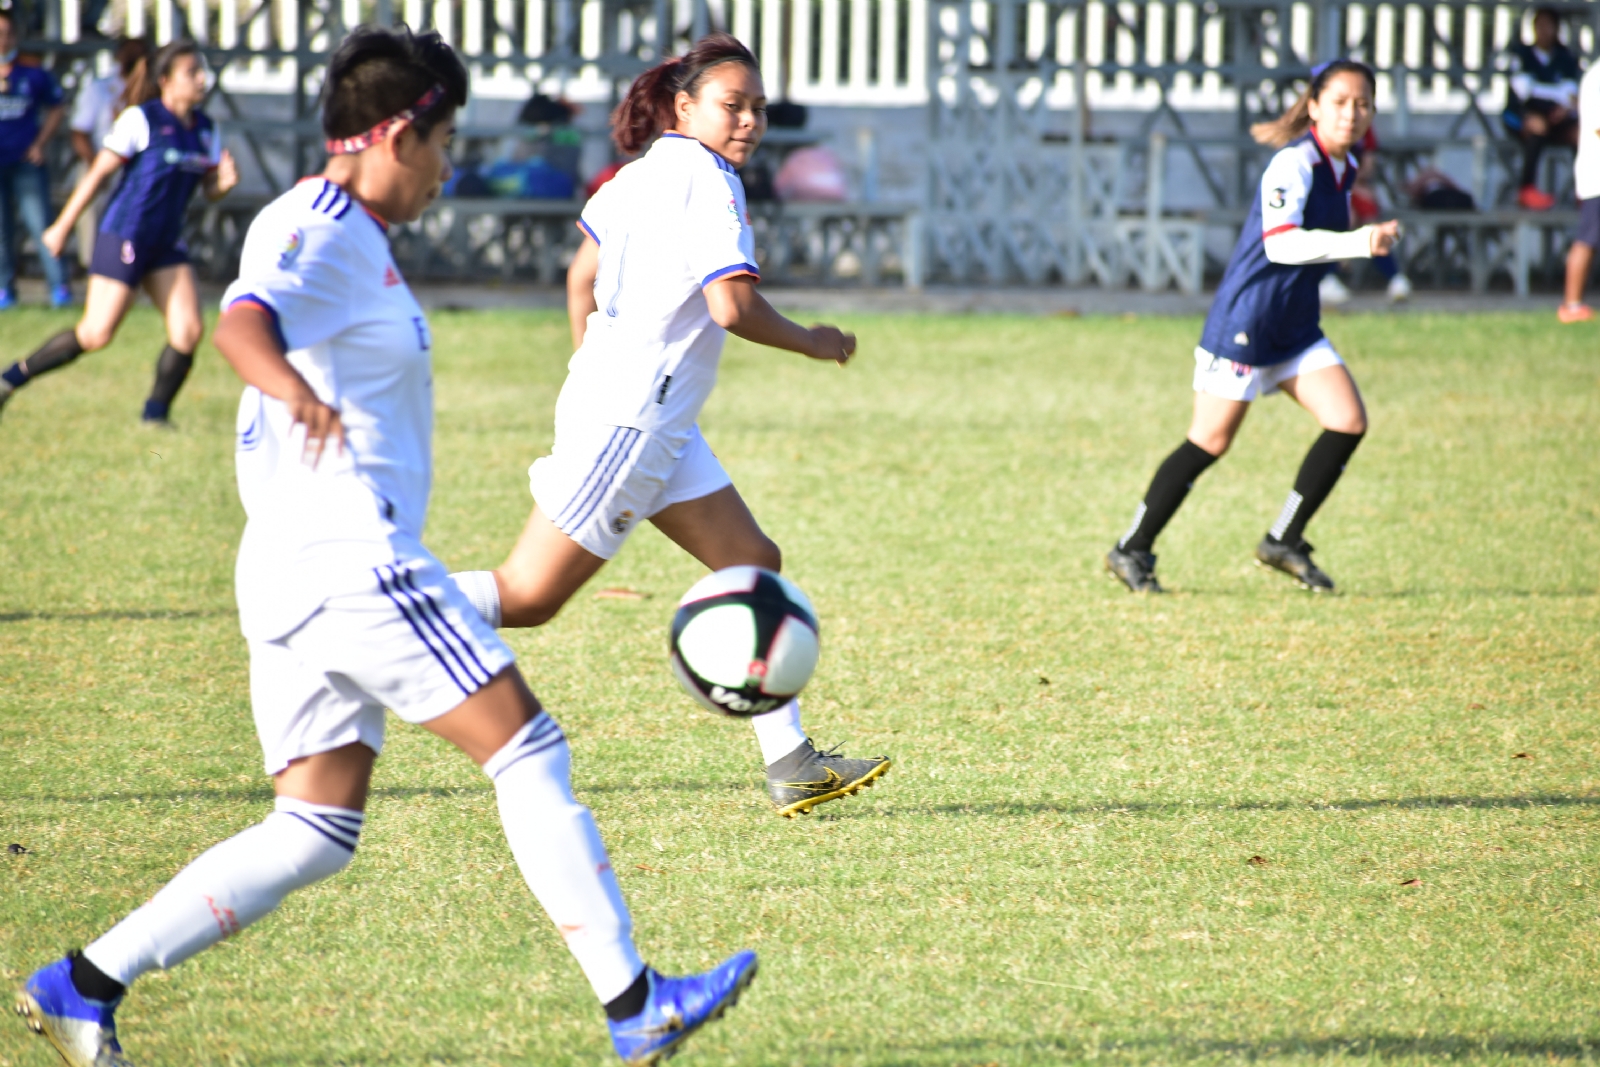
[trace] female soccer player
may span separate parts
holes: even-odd
[[[208,200],[218,200],[239,182],[232,155],[222,150],[213,122],[200,108],[207,90],[207,71],[197,44],[180,39],[162,47],[133,71],[124,96],[128,106],[118,117],[102,147],[55,222],[46,230],[42,240],[52,255],[60,255],[80,215],[91,205],[99,188],[121,168],[128,168],[103,214],[93,253],[84,314],[76,327],[56,335],[26,358],[0,372],[0,408],[14,391],[36,377],[108,345],[143,287],[166,320],[168,343],[157,360],[154,384],[143,410],[144,421],[166,425],[172,402],[190,372],[203,329],[198,291],[182,234],[186,209],[197,187],[203,187]]]
[[[766,129],[766,97],[755,59],[737,39],[717,32],[637,78],[613,116],[614,140],[627,156],[650,149],[598,190],[582,212],[583,243],[568,273],[569,315],[576,352],[557,404],[553,452],[529,468],[535,507],[518,543],[499,570],[458,573],[454,576],[490,626],[537,626],[547,621],[618,551],[631,530],[646,519],[711,570],[747,564],[779,570],[781,551],[762,531],[699,431],[697,417],[714,385],[725,333],[844,366],[855,350],[855,337],[830,326],[801,327],[780,315],[758,293],[753,236],[737,169],[751,157]],[[815,749],[801,728],[797,702],[752,719],[767,768],[768,790],[779,813],[790,817],[869,785],[889,769],[888,758],[850,759]]]
[[[438,35],[361,27],[347,38],[329,62],[322,119],[331,157],[323,176],[306,180],[264,209],[252,223],[215,343],[246,383],[238,417],[237,474],[248,520],[237,564],[237,601],[250,652],[253,713],[278,800],[266,820],[204,853],[142,907],[94,942],[30,976],[17,1007],[74,1067],[123,1065],[112,1016],[128,985],[145,972],[174,965],[267,915],[292,891],[329,877],[349,865],[359,841],[372,766],[383,743],[384,707],[452,742],[483,768],[494,784],[504,831],[520,869],[605,1006],[616,1050],[628,1064],[653,1064],[735,1000],[757,970],[754,953],[741,952],[704,975],[666,979],[641,963],[631,937],[631,921],[592,816],[571,794],[569,749],[562,731],[527,688],[508,651],[420,541],[430,487],[432,405],[429,326],[390,256],[386,220],[414,221],[448,179],[453,117],[467,99],[467,71]]]
[[[1282,390],[1307,410],[1324,429],[1301,466],[1281,515],[1256,550],[1257,563],[1289,573],[1310,591],[1331,591],[1335,584],[1311,561],[1312,546],[1303,539],[1304,527],[1333,488],[1368,427],[1365,410],[1354,380],[1320,328],[1319,282],[1336,261],[1388,254],[1400,232],[1395,220],[1350,231],[1349,195],[1360,165],[1351,150],[1366,133],[1373,116],[1374,74],[1363,64],[1342,59],[1314,69],[1307,92],[1280,118],[1251,128],[1257,141],[1281,147],[1260,179],[1260,191],[1233,252],[1195,352],[1193,417],[1186,441],[1161,464],[1127,533],[1106,558],[1107,569],[1135,592],[1162,592],[1154,572],[1153,543],[1199,476],[1228,449],[1254,399]]]

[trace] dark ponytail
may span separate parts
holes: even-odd
[[[1319,98],[1332,76],[1341,73],[1357,73],[1366,80],[1372,93],[1376,95],[1375,76],[1371,68],[1359,61],[1343,59],[1329,62],[1314,68],[1307,90],[1286,112],[1277,119],[1251,125],[1250,132],[1254,140],[1261,144],[1281,148],[1299,139],[1311,126],[1309,111],[1310,102]]]
[[[684,56],[671,58],[639,75],[612,114],[612,138],[619,149],[626,155],[635,155],[658,135],[676,126],[675,99],[679,91],[697,95],[711,69],[729,62],[739,63],[758,71],[759,65],[750,50],[736,38],[718,31],[701,39]]]
[[[200,46],[189,38],[179,38],[157,49],[153,55],[139,58],[127,74],[125,88],[118,102],[120,108],[138,106],[160,95],[160,81],[171,73],[172,66],[179,57],[187,55],[202,58]]]

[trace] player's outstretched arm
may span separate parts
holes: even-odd
[[[856,351],[856,337],[829,325],[816,325],[808,329],[788,319],[776,311],[756,289],[755,279],[747,275],[736,275],[715,281],[704,289],[711,316],[718,324],[738,336],[758,344],[798,352],[814,359],[833,361],[843,366]]]
[[[229,308],[224,314],[214,334],[214,343],[242,380],[266,395],[282,401],[288,408],[295,424],[305,426],[306,436],[302,459],[315,469],[330,442],[337,453],[343,449],[344,435],[339,412],[321,401],[305,380],[288,361],[269,313],[257,304],[240,302]]]
[[[203,179],[203,191],[208,201],[215,202],[221,199],[239,183],[239,175],[235,159],[228,150],[224,150],[220,155],[217,165],[206,173]]]
[[[80,180],[57,218],[42,236],[42,242],[53,256],[60,256],[77,221],[100,188],[126,161],[123,157],[107,149],[102,149],[95,157],[91,165]]]
[[[586,236],[567,271],[567,292],[569,321],[574,352],[582,347],[586,331],[587,319],[598,307],[594,292],[594,286],[598,271],[599,246],[592,237]]]

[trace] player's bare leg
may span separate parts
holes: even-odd
[[[792,700],[779,709],[751,718],[766,766],[768,792],[779,814],[788,817],[805,813],[820,804],[857,793],[886,774],[892,764],[887,756],[857,759],[840,756],[834,750],[818,751],[801,728],[799,700]],[[777,572],[782,568],[782,551],[763,531],[737,490],[731,484],[703,497],[670,505],[651,519],[658,529],[712,571],[734,566],[756,566]]]
[[[144,422],[167,424],[171,405],[193,367],[193,356],[203,336],[203,320],[194,272],[188,264],[181,264],[152,271],[144,280],[144,286],[158,310],[163,314],[169,341],[158,357],[152,390],[146,401],[143,416]]]
[[[77,326],[55,335],[25,358],[14,363],[0,373],[0,408],[4,407],[16,390],[36,377],[67,365],[84,353],[98,350],[108,345],[137,295],[136,291],[123,283],[98,275],[90,275],[84,313]]]
[[[499,620],[488,619],[491,625],[509,627],[531,627],[547,623],[607,561],[584,548],[556,526],[536,504],[521,535],[504,563],[494,573],[498,594]],[[477,605],[471,590],[466,590]]]
[[[1258,564],[1288,573],[1310,592],[1333,592],[1335,583],[1309,557],[1314,548],[1304,538],[1304,528],[1331,492],[1367,430],[1367,416],[1360,392],[1345,366],[1334,365],[1284,380],[1279,387],[1309,412],[1324,431],[1306,455],[1281,514],[1255,552]]]

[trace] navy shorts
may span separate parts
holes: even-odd
[[[1579,200],[1579,221],[1574,240],[1593,248],[1600,247],[1600,197]]]
[[[144,244],[112,234],[97,233],[90,269],[91,274],[104,276],[135,288],[149,272],[167,267],[189,263],[186,244],[181,240],[161,244]]]

